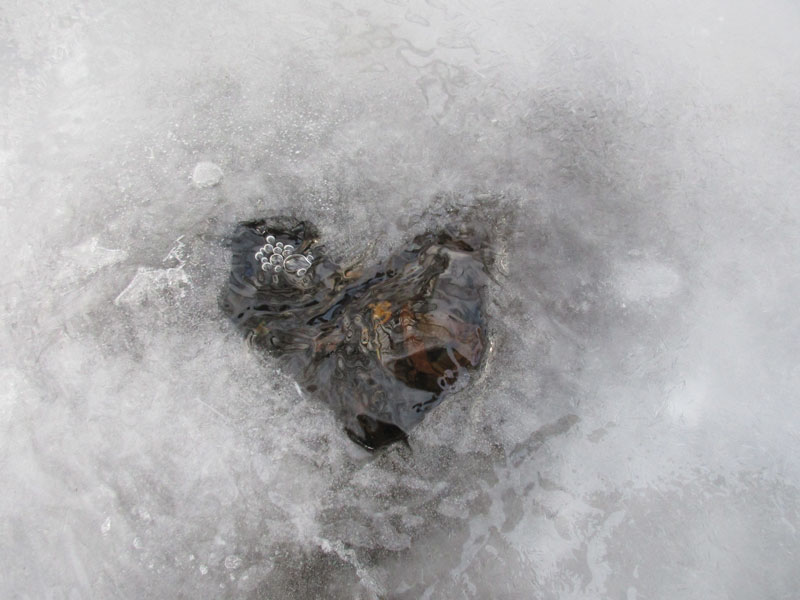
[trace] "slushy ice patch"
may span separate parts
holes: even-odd
[[[221,305],[254,347],[275,355],[303,389],[328,404],[343,421],[349,437],[370,450],[407,438],[408,431],[449,394],[468,384],[470,373],[480,366],[486,347],[486,318],[483,301],[490,255],[485,236],[472,229],[452,227],[421,235],[379,265],[338,265],[328,255],[313,224],[282,218],[241,223],[234,234],[231,277]]]

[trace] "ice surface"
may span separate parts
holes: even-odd
[[[205,188],[212,187],[219,184],[223,178],[223,173],[219,166],[213,163],[206,161],[200,161],[195,167],[192,173],[192,182],[196,188]]]
[[[389,2],[56,2],[6,4],[0,24],[0,250],[3,254],[0,344],[0,597],[7,598],[795,598],[800,587],[800,404],[799,216],[800,162],[800,12],[789,2],[588,2],[400,0]],[[230,265],[224,239],[237,221],[288,211],[315,221],[340,256],[368,253],[379,261],[412,235],[448,219],[447,209],[476,206],[496,225],[503,247],[490,295],[492,357],[482,378],[432,412],[404,446],[368,457],[345,437],[328,409],[299,395],[291,379],[245,347],[216,305]],[[224,176],[209,187],[192,184],[201,163],[213,163]]]

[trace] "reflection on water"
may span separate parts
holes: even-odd
[[[230,285],[221,304],[254,345],[279,357],[305,390],[324,400],[343,420],[349,437],[370,450],[406,438],[407,432],[449,393],[462,388],[469,382],[469,371],[480,366],[486,346],[483,298],[489,254],[485,237],[473,230],[445,229],[416,237],[413,242],[381,264],[369,266],[359,264],[342,267],[329,258],[318,242],[318,232],[312,224],[279,218],[241,224],[236,232]]]

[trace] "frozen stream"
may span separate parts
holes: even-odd
[[[232,2],[52,0],[4,3],[0,10],[0,319],[0,598],[485,599],[794,599],[800,589],[800,119],[800,12],[795,1],[634,1],[250,0]],[[288,211],[315,221],[335,253],[385,256],[427,227],[447,220],[446,207],[485,211],[504,249],[490,291],[491,358],[483,377],[439,406],[412,434],[409,443],[371,456],[349,440],[327,407],[299,395],[294,382],[248,348],[216,304],[231,262],[223,241],[237,221]]]

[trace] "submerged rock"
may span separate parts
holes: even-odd
[[[442,230],[421,235],[380,265],[342,267],[332,261],[318,242],[318,232],[310,223],[278,218],[240,224],[233,238],[232,273],[221,305],[254,346],[279,357],[303,389],[330,405],[344,423],[349,437],[370,450],[407,438],[407,432],[448,394],[467,385],[471,371],[481,365],[486,346],[486,327],[483,303],[488,253],[484,237],[474,231]]]

